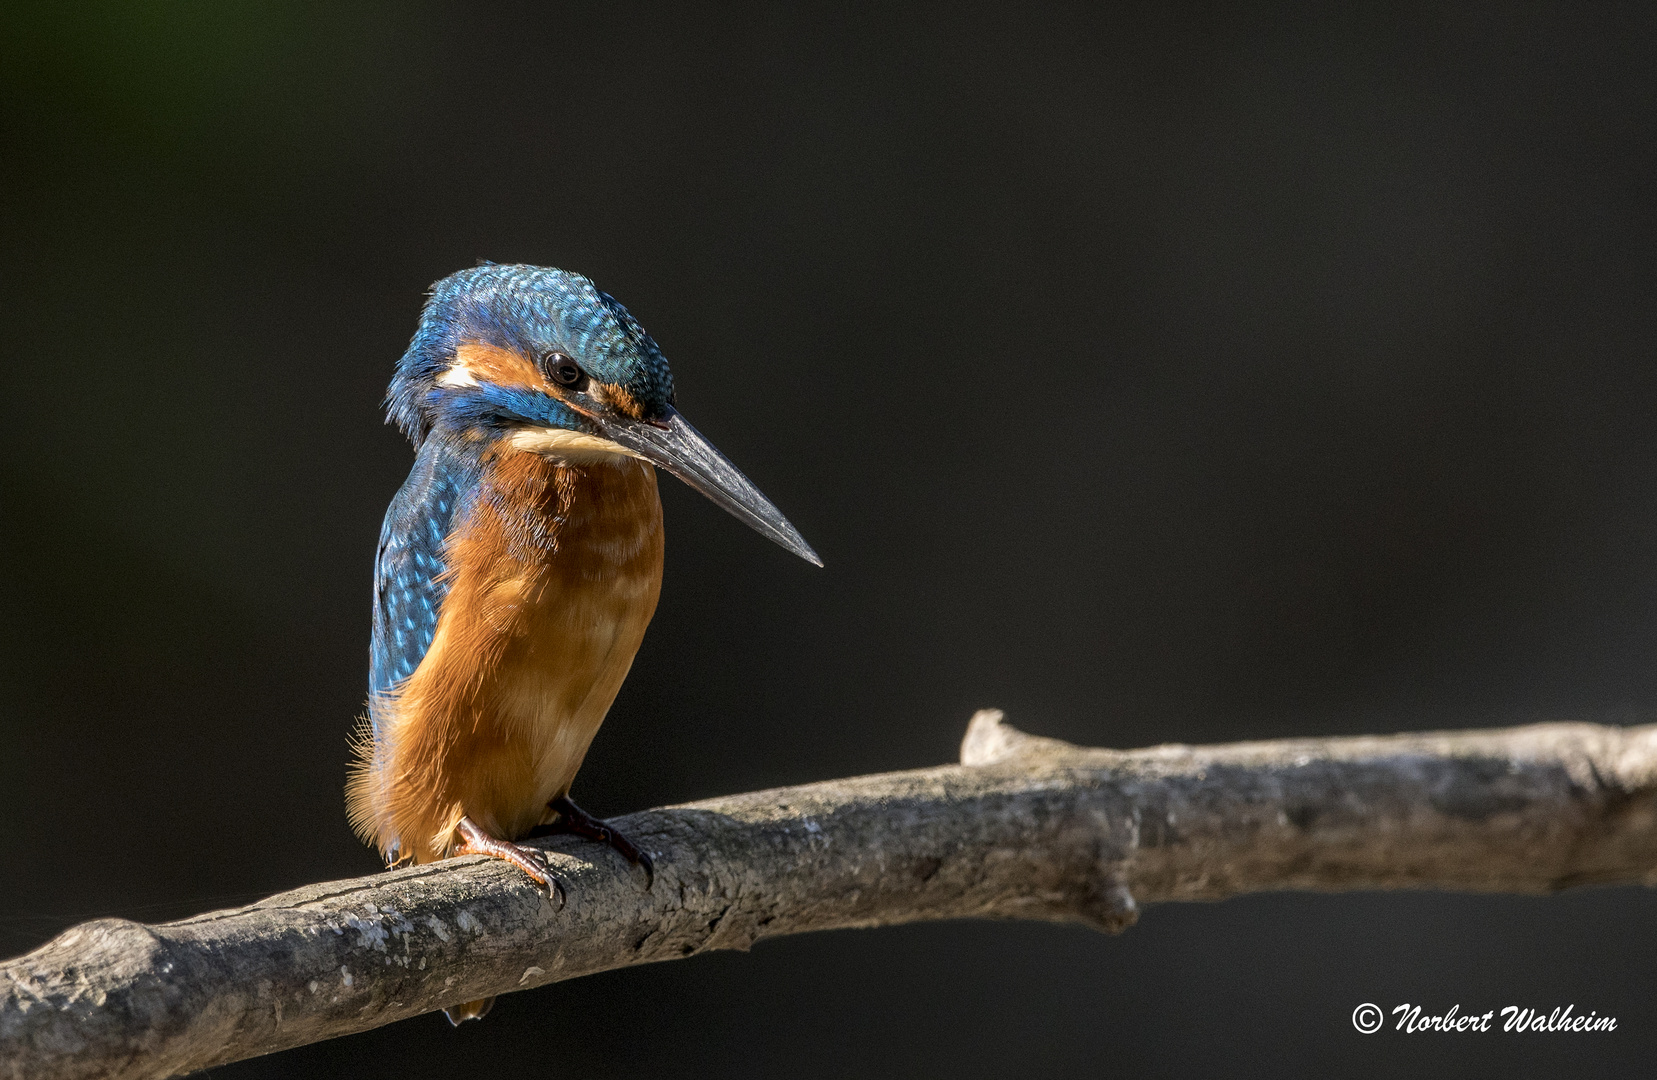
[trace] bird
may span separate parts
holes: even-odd
[[[571,832],[609,844],[652,877],[650,856],[618,830],[586,813],[569,798],[572,781],[629,670],[657,605],[664,566],[663,518],[654,470],[664,469],[777,544],[819,567],[823,562],[776,507],[677,410],[673,376],[657,344],[620,303],[580,274],[549,267],[484,262],[434,283],[386,394],[386,415],[414,444],[414,466],[386,512],[375,559],[368,706],[356,733],[347,793],[348,817],[356,833],[392,867],[472,854],[503,858],[557,897],[562,889],[543,851],[521,841],[553,832]],[[493,998],[447,1008],[452,1023],[483,1017]]]

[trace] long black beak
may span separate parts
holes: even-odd
[[[742,521],[791,552],[820,567],[823,561],[780,512],[737,468],[675,410],[669,409],[666,415],[657,421],[639,421],[608,416],[597,420],[606,437],[662,467]]]

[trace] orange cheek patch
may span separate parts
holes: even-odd
[[[542,382],[533,361],[514,351],[478,342],[469,342],[457,347],[455,363],[450,370],[464,369],[477,382],[504,386],[541,388]]]
[[[644,407],[625,387],[618,384],[598,383],[593,384],[598,392],[593,396],[598,397],[615,410],[634,419],[643,419],[645,415]]]

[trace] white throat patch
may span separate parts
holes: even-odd
[[[507,437],[508,444],[517,450],[539,454],[548,458],[572,464],[605,464],[620,465],[627,459],[647,460],[634,451],[601,437],[555,427],[519,428]]]

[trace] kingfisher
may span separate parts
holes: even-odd
[[[650,857],[621,832],[586,813],[569,798],[572,782],[630,667],[658,603],[665,541],[655,468],[663,468],[779,545],[820,567],[823,563],[779,510],[676,410],[673,377],[659,347],[624,307],[581,274],[537,266],[484,263],[436,282],[387,392],[387,413],[417,450],[412,471],[386,511],[375,564],[368,705],[347,790],[348,815],[355,831],[393,866],[479,853],[508,861],[555,895],[561,890],[543,852],[520,841],[553,832],[571,832],[609,844],[651,876]],[[448,1009],[451,1021],[482,1017],[487,1000]]]

